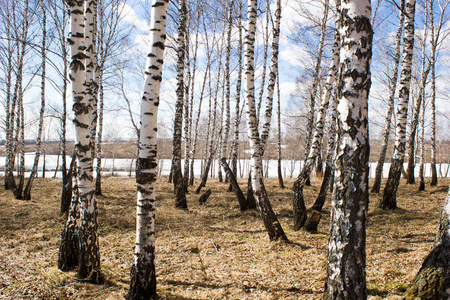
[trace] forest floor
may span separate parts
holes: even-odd
[[[276,180],[267,180],[266,184],[272,204],[291,243],[270,242],[256,211],[240,212],[234,194],[226,192],[228,186],[215,180],[209,180],[206,186],[214,192],[203,207],[198,205],[198,194],[188,193],[188,211],[174,209],[172,188],[165,178],[158,181],[156,233],[156,260],[158,292],[161,299],[321,299],[326,275],[326,261],[330,203],[328,197],[318,233],[313,234],[303,231],[293,232],[290,188],[280,189]],[[104,196],[98,197],[101,262],[106,281],[104,285],[97,286],[78,281],[75,272],[63,273],[57,269],[58,246],[65,219],[59,216],[60,180],[37,178],[30,201],[14,200],[12,192],[0,187],[0,299],[122,299],[128,290],[135,237],[135,210],[136,186],[133,178],[105,178],[103,184]],[[411,282],[432,245],[437,231],[439,214],[444,202],[450,179],[440,179],[438,187],[429,187],[429,180],[425,191],[419,192],[416,186],[401,184],[398,193],[398,210],[384,211],[376,208],[381,195],[371,194],[367,233],[367,283],[369,299],[400,299],[407,285]],[[313,186],[305,188],[305,197],[309,207],[320,189],[320,181],[312,179]],[[293,179],[286,181],[286,187],[292,187]]]

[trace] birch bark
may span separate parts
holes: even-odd
[[[309,153],[301,171],[294,184],[293,189],[294,226],[294,230],[298,230],[303,226],[306,219],[306,208],[303,196],[303,188],[307,181],[314,165],[315,160],[319,151],[320,151],[323,134],[325,116],[329,105],[329,100],[337,72],[337,68],[339,63],[340,47],[340,40],[339,33],[336,33],[335,40],[333,44],[332,54],[332,58],[329,69],[327,79],[325,85],[321,103],[318,112],[316,121],[314,124],[313,136]],[[328,0],[324,3],[328,6]]]
[[[254,63],[254,48],[256,24],[256,18],[257,0],[249,0],[247,14],[247,31],[244,42],[244,67],[245,71],[244,80],[244,88],[246,104],[247,127],[251,150],[251,177],[254,192],[253,192],[257,206],[263,220],[266,229],[269,235],[270,240],[288,240],[271,206],[263,181],[261,151],[261,147],[257,125],[257,121],[255,103],[255,89],[254,80],[255,76]]]
[[[374,193],[379,193],[380,190],[382,174],[388,145],[391,126],[391,122],[392,116],[394,109],[394,101],[397,82],[398,74],[398,69],[400,61],[400,56],[401,40],[403,28],[404,20],[404,14],[405,0],[401,0],[400,5],[400,14],[398,27],[396,35],[396,41],[394,59],[393,69],[392,74],[390,78],[389,84],[389,88],[388,109],[385,120],[385,124],[382,138],[383,142],[381,147],[380,154],[376,167],[374,184],[373,184],[371,192]]]
[[[31,190],[33,181],[37,174],[37,170],[39,161],[40,153],[42,151],[41,140],[44,122],[45,104],[45,93],[46,71],[46,38],[47,34],[46,21],[46,10],[44,0],[41,0],[40,3],[42,15],[42,32],[41,57],[42,63],[41,67],[42,71],[41,76],[41,105],[39,117],[38,133],[36,139],[36,151],[31,174],[28,180],[23,193],[23,200],[31,200]]]
[[[410,300],[417,299],[450,299],[450,215],[450,189],[449,189],[441,215],[439,228],[433,248],[429,254],[425,259],[418,273],[409,287],[404,296],[404,299]]]
[[[136,179],[137,183],[137,204],[136,243],[134,261],[131,271],[131,281],[127,299],[152,299],[156,297],[156,277],[154,260],[155,256],[155,206],[157,167],[157,123],[160,88],[162,77],[163,60],[166,36],[166,19],[168,0],[152,0],[150,32],[150,48],[147,56],[144,89],[141,101],[141,127],[139,141],[138,175]]]
[[[369,142],[368,117],[368,99],[371,82],[370,66],[372,51],[372,41],[371,10],[370,1],[364,0],[346,0],[341,2],[339,13],[338,26],[341,39],[340,62],[340,73],[337,86],[337,90],[339,102],[338,109],[338,136],[340,141],[337,149],[335,183],[331,210],[330,231],[328,246],[328,252],[327,277],[325,287],[324,299],[367,299],[365,246],[366,234],[366,217],[368,208]]]
[[[396,139],[394,147],[394,152],[390,167],[388,179],[379,206],[383,209],[394,209],[397,207],[396,198],[396,194],[400,181],[401,172],[403,165],[405,151],[406,137],[406,126],[409,98],[410,94],[411,68],[414,46],[414,24],[415,0],[406,0],[405,7],[405,27],[403,45],[403,51],[402,68],[400,77],[399,92],[399,99],[396,114]]]
[[[182,132],[183,112],[184,90],[184,75],[185,53],[186,16],[186,5],[185,0],[178,0],[180,18],[178,27],[177,50],[177,88],[176,92],[177,98],[175,110],[174,130],[173,137],[173,177],[172,177],[174,186],[175,198],[175,208],[187,209],[187,206],[183,176],[181,166],[181,144]]]

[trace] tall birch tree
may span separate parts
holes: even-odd
[[[36,151],[34,160],[32,170],[26,185],[24,189],[23,196],[23,200],[31,200],[31,190],[33,181],[37,174],[37,170],[40,156],[42,149],[41,141],[43,128],[44,124],[45,104],[45,99],[46,67],[46,40],[47,36],[46,15],[46,10],[44,0],[40,0],[40,4],[42,15],[42,33],[41,56],[42,63],[41,66],[41,106],[39,116],[39,122],[37,135],[36,140]]]
[[[257,120],[255,102],[255,88],[254,49],[256,21],[257,0],[249,0],[247,14],[247,28],[244,43],[244,89],[246,105],[247,127],[251,153],[251,172],[253,188],[253,192],[257,206],[262,218],[265,227],[269,235],[270,240],[288,240],[272,208],[264,185],[262,167],[261,146],[257,124]]]
[[[338,132],[339,142],[336,153],[336,163],[335,184],[331,209],[330,232],[328,244],[327,267],[327,276],[325,288],[324,299],[367,299],[366,278],[366,256],[365,251],[366,229],[366,222],[368,206],[369,145],[368,110],[368,99],[371,82],[370,66],[372,51],[372,40],[371,11],[370,0],[341,1],[339,8],[338,24],[341,40],[341,49],[339,67],[340,73],[337,86],[338,104]]]
[[[411,72],[411,68],[414,46],[414,26],[415,0],[406,0],[405,5],[405,24],[403,44],[403,54],[399,88],[399,99],[396,114],[396,139],[394,147],[394,153],[391,162],[388,179],[379,206],[383,209],[394,209],[397,207],[396,198],[396,194],[400,181],[401,172],[403,167],[403,163],[405,151],[406,139],[406,126],[408,110],[408,105],[410,93]]]
[[[339,60],[340,46],[339,35],[337,32],[332,51],[332,57],[324,90],[321,103],[318,112],[314,127],[311,145],[308,156],[302,169],[294,184],[293,191],[294,196],[293,200],[294,220],[294,229],[298,230],[303,226],[306,219],[306,208],[303,196],[303,188],[307,181],[314,165],[314,163],[318,154],[321,149],[321,143],[322,141],[325,117],[329,104],[329,99],[331,94],[337,71]],[[328,8],[328,1],[325,2]]]
[[[147,56],[144,89],[141,101],[141,125],[139,141],[139,155],[138,162],[139,166],[136,180],[137,184],[136,241],[134,260],[131,270],[131,279],[130,288],[126,298],[129,300],[134,299],[152,299],[156,297],[155,246],[155,206],[157,167],[157,126],[158,108],[160,100],[159,96],[162,74],[163,60],[166,36],[166,19],[168,0],[152,0],[150,32],[150,48]]]
[[[181,146],[182,132],[183,112],[184,90],[185,89],[184,82],[185,47],[186,23],[186,0],[178,0],[179,10],[179,19],[177,45],[177,87],[176,92],[177,98],[175,108],[174,130],[173,135],[173,158],[172,162],[173,168],[173,179],[175,198],[175,207],[183,209],[187,209],[187,204],[186,200],[184,183],[181,165]]]
[[[392,69],[392,74],[389,81],[389,85],[388,108],[387,113],[385,119],[384,129],[382,139],[382,144],[378,161],[376,167],[375,175],[375,179],[371,191],[373,193],[379,193],[381,184],[382,173],[387,151],[389,139],[391,128],[391,122],[392,116],[394,109],[394,101],[396,88],[397,84],[398,74],[398,69],[400,62],[401,39],[403,30],[404,18],[404,14],[405,0],[401,0],[400,5],[399,17],[399,21],[395,39],[396,39],[394,58],[394,63]]]

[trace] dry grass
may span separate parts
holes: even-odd
[[[211,179],[207,186],[214,192],[204,207],[197,204],[198,196],[191,192],[188,196],[189,211],[174,210],[171,186],[162,179],[158,185],[157,234],[157,274],[159,296],[164,299],[321,299],[326,273],[326,258],[329,204],[325,206],[323,219],[316,234],[292,231],[291,190],[278,188],[275,180],[267,180],[267,186],[273,206],[291,242],[287,244],[270,242],[256,211],[241,213],[233,194],[225,192],[228,187]],[[103,271],[107,278],[107,284],[100,286],[91,285],[76,280],[74,272],[64,273],[56,268],[60,234],[65,220],[58,215],[60,184],[58,179],[38,179],[32,194],[33,200],[27,202],[13,199],[11,192],[0,188],[0,299],[122,299],[128,289],[135,234],[135,184],[133,179],[105,178],[103,190],[105,195],[98,199],[99,204],[100,242]],[[383,211],[375,208],[380,196],[371,195],[367,240],[367,278],[369,299],[399,299],[404,289],[413,278],[432,244],[437,228],[439,214],[450,181],[441,179],[439,186],[418,193],[416,186],[401,185],[398,195],[399,210]],[[306,188],[305,195],[309,205],[318,191],[320,182],[313,180],[313,186]]]

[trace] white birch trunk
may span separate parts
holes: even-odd
[[[380,156],[377,163],[375,174],[375,178],[371,193],[379,193],[381,184],[382,173],[386,155],[388,145],[391,126],[391,122],[392,116],[394,109],[394,100],[397,83],[398,73],[398,69],[400,61],[401,36],[402,36],[404,20],[404,15],[403,11],[405,6],[405,0],[401,0],[400,5],[400,14],[398,27],[396,35],[396,41],[394,59],[394,63],[391,76],[389,82],[389,88],[388,109],[385,120],[385,125],[383,133],[383,141],[380,152]]]
[[[44,0],[40,0],[40,4],[42,13],[42,33],[41,56],[42,62],[41,69],[42,67],[41,80],[41,106],[40,110],[39,117],[38,133],[36,139],[36,151],[32,171],[29,178],[24,190],[23,197],[24,200],[31,200],[31,190],[33,181],[37,174],[37,170],[39,161],[40,153],[42,150],[41,140],[44,123],[45,103],[45,93],[46,71],[46,38],[47,34],[46,21],[46,11],[44,3]]]
[[[414,26],[415,0],[407,0],[405,6],[405,30],[404,32],[402,68],[400,77],[399,92],[399,99],[396,114],[396,138],[393,157],[391,163],[388,179],[379,206],[384,209],[394,209],[397,207],[396,198],[396,194],[400,181],[401,172],[403,165],[406,141],[406,126],[408,110],[408,105],[410,93],[411,72],[411,68],[414,46]]]
[[[187,209],[187,205],[182,171],[181,168],[181,148],[182,130],[183,114],[184,88],[184,75],[185,53],[186,18],[186,4],[185,0],[178,0],[180,18],[178,27],[177,48],[177,87],[176,93],[177,97],[175,108],[174,130],[173,137],[173,158],[172,162],[173,166],[173,179],[175,198],[175,208]]]
[[[255,87],[254,80],[255,76],[254,63],[254,48],[256,24],[256,20],[257,0],[249,0],[247,14],[247,31],[244,42],[244,68],[245,72],[244,79],[244,88],[246,104],[247,127],[251,153],[251,177],[255,200],[260,213],[269,236],[270,240],[279,240],[277,239],[288,240],[272,208],[266,192],[263,180],[262,166],[261,147],[257,125],[257,120],[255,104]]]
[[[137,185],[137,201],[136,244],[133,265],[131,271],[131,285],[126,299],[153,299],[156,295],[156,277],[154,261],[155,239],[155,206],[157,167],[157,122],[160,90],[166,34],[166,19],[168,0],[152,0],[150,32],[149,53],[147,57],[145,75],[144,90],[141,102],[141,127],[140,131]]]
[[[298,230],[303,227],[306,220],[306,208],[303,196],[303,188],[307,181],[313,168],[316,157],[321,148],[321,142],[323,137],[324,121],[329,104],[329,100],[337,72],[337,68],[339,63],[340,45],[340,40],[339,33],[336,33],[332,51],[332,57],[323,93],[321,104],[319,108],[314,128],[312,141],[309,153],[301,171],[294,184],[293,190],[294,192],[293,206],[294,216],[294,229]]]
[[[89,31],[90,22],[84,23],[84,7],[85,1],[79,1],[67,0],[67,4],[70,11],[70,30],[68,39],[70,47],[71,59],[69,76],[71,81],[75,131],[76,135],[75,140],[75,151],[77,159],[77,180],[79,203],[78,207],[79,211],[78,232],[80,249],[78,263],[78,277],[93,283],[103,283],[103,278],[100,268],[100,258],[98,242],[98,226],[97,213],[94,189],[92,154],[90,140],[90,128],[92,120],[91,108],[85,93],[85,60],[86,56],[84,50],[92,45],[84,45],[85,30]]]
[[[366,257],[365,253],[366,231],[366,216],[368,208],[369,143],[368,112],[368,99],[371,82],[370,66],[372,51],[372,41],[371,10],[370,1],[366,0],[344,1],[340,7],[337,26],[341,37],[341,42],[338,90],[338,131],[339,143],[337,149],[335,183],[332,202],[328,251],[327,277],[326,281],[324,299],[367,299],[366,278]]]

